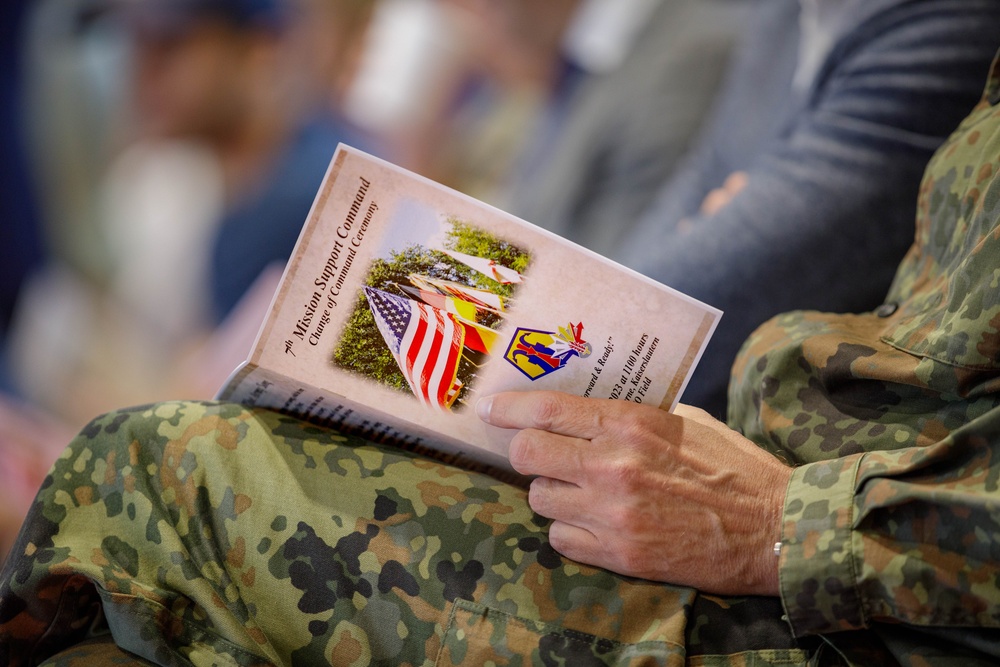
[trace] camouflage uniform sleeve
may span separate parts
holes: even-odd
[[[798,637],[870,628],[879,632],[918,631],[914,651],[946,633],[964,633],[964,645],[989,632],[995,656],[1000,618],[1000,289],[1000,58],[994,65],[982,101],[937,153],[928,168],[918,198],[915,242],[901,265],[884,306],[871,313],[848,315],[802,312],[777,317],[754,333],[734,367],[733,387],[743,392],[742,402],[731,403],[730,423],[751,439],[797,467],[786,492],[779,566],[782,601],[793,633]]]
[[[919,626],[1000,627],[1000,563],[998,557],[1000,526],[998,483],[1000,476],[1000,407],[989,412],[931,446],[866,453],[797,467],[786,494],[780,560],[782,598],[793,633],[798,636],[864,628],[876,621],[897,621]]]

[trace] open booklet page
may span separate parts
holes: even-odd
[[[462,453],[492,464],[505,464],[510,432],[487,426],[476,417],[474,407],[480,397],[504,390],[558,390],[596,398],[624,400],[672,409],[719,319],[720,312],[499,210],[357,150],[340,145],[332,161],[248,362],[236,371],[218,395],[221,399],[282,410],[319,423],[352,430],[371,437]]]

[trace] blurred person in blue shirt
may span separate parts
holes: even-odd
[[[33,182],[30,177],[25,149],[21,113],[23,101],[22,61],[20,48],[24,21],[29,4],[28,0],[11,0],[0,6],[0,222],[0,335],[0,391],[7,390],[9,386],[2,344],[13,313],[22,283],[33,268],[41,262],[44,253]]]
[[[106,264],[101,281],[85,280],[78,271],[55,265],[31,285],[11,335],[12,371],[25,396],[74,424],[108,407],[179,395],[209,397],[248,350],[277,278],[293,247],[338,142],[376,151],[368,138],[345,122],[336,107],[346,68],[363,39],[375,0],[115,0],[88,4],[89,20],[113,23],[128,40],[127,124],[117,130],[128,139],[111,164],[95,197]]]
[[[338,141],[373,150],[367,138],[343,121],[336,108],[355,50],[361,45],[374,0],[122,0],[36,3],[32,35],[60,39],[48,55],[45,48],[23,51],[19,42],[3,40],[4,51],[59,60],[95,36],[98,21],[128,39],[128,126],[112,128],[128,139],[102,178],[99,191],[80,193],[69,169],[45,173],[46,197],[65,198],[81,210],[96,202],[99,230],[68,229],[83,222],[72,208],[47,202],[48,261],[41,268],[42,238],[27,198],[8,199],[5,194],[28,195],[20,181],[4,178],[3,252],[1,318],[13,313],[9,338],[10,392],[0,398],[0,559],[43,475],[66,433],[98,410],[172,396],[210,397],[234,365],[248,352],[280,270],[290,254]],[[53,132],[39,164],[61,156],[88,169],[104,169],[93,153],[112,152],[112,145],[83,155],[71,135],[87,125],[79,118]],[[97,279],[72,252],[82,233],[107,259]],[[52,75],[49,92],[75,73],[63,60],[30,70]],[[61,102],[87,116],[89,101],[74,97],[86,84],[62,91]],[[42,137],[59,118],[41,113],[37,98],[34,120]],[[30,265],[40,268],[25,284],[15,313],[11,296]],[[85,139],[94,144],[122,139],[96,130]],[[4,168],[17,176],[6,153],[13,145],[6,134]],[[15,65],[4,58],[4,72],[12,76]],[[96,118],[96,122],[114,126],[112,118]],[[5,76],[3,95],[12,90]]]
[[[731,364],[742,342],[757,326],[777,313],[805,309],[833,312],[866,312],[881,306],[900,259],[912,243],[916,196],[925,163],[979,99],[982,80],[996,52],[1000,4],[992,0],[771,0],[761,3],[746,25],[720,95],[692,152],[655,195],[628,234],[620,237],[610,256],[635,269],[725,312],[684,393],[683,400],[723,418]]]

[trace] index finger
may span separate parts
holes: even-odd
[[[603,433],[608,409],[614,402],[606,399],[586,398],[554,391],[530,391],[526,392],[505,392],[482,398],[476,406],[477,413],[484,422],[503,428],[526,429],[537,429],[561,435],[590,440]]]

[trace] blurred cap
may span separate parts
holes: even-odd
[[[208,18],[220,20],[239,28],[280,29],[287,22],[289,11],[289,0],[117,0],[113,5],[125,11],[125,16],[139,28],[156,33],[173,33],[182,32],[194,22]]]

